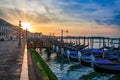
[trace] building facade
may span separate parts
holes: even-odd
[[[11,39],[16,38],[16,27],[13,25],[9,23],[2,19],[0,19],[0,40],[7,40]]]

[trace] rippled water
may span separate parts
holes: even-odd
[[[42,56],[44,59],[48,64],[51,69],[55,74],[59,80],[120,80],[120,79],[119,75],[111,74],[105,74],[94,72],[94,70],[90,67],[84,67],[79,64],[79,62],[75,62],[69,61],[69,60],[62,57],[63,56],[58,56],[58,58],[54,52],[53,54],[52,52],[51,57],[49,61],[47,61],[47,56],[44,49],[43,51],[42,49]]]

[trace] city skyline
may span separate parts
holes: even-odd
[[[97,36],[116,37],[120,37],[120,5],[119,7],[120,1],[118,0],[68,0],[25,0],[0,0],[0,18],[6,20],[15,25],[18,25],[19,20],[21,20],[23,22],[29,22],[31,25],[31,32],[41,32],[44,34],[50,35],[48,34],[51,33],[55,33],[55,35],[60,35],[61,31],[61,29],[67,30],[70,32],[63,35],[74,36]]]

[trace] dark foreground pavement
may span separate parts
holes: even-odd
[[[20,77],[22,65],[23,59],[24,49],[25,45],[23,41],[21,46],[18,46],[18,41],[0,41],[0,80],[20,80]]]
[[[37,72],[40,70],[38,70],[32,54],[31,55],[29,50],[27,50],[27,46],[25,46],[25,42],[23,41],[22,40],[22,45],[20,46],[18,46],[18,41],[0,41],[0,80],[43,80],[42,75],[41,77],[40,72]]]

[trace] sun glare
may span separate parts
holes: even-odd
[[[31,31],[31,24],[28,22],[22,22],[22,26],[23,30],[24,30],[28,29],[26,30]]]

